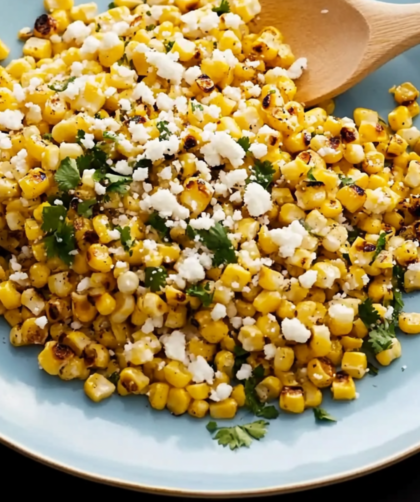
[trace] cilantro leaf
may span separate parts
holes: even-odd
[[[340,183],[342,187],[347,186],[351,186],[355,185],[355,181],[351,177],[347,177],[344,175],[339,175],[339,177]]]
[[[272,163],[268,161],[261,162],[260,160],[256,160],[250,176],[246,182],[248,184],[254,182],[260,184],[265,190],[270,191],[270,186],[273,181],[273,176],[275,173]]]
[[[157,292],[161,290],[166,284],[167,272],[165,268],[161,267],[145,267],[145,286],[150,288],[152,292]]]
[[[147,224],[153,227],[160,235],[163,239],[167,237],[169,233],[169,229],[166,225],[166,220],[160,216],[158,212],[153,212],[150,216],[147,222]]]
[[[187,227],[187,236],[193,240],[198,234],[204,244],[209,250],[214,252],[213,261],[213,265],[217,267],[223,264],[236,263],[237,260],[234,248],[228,237],[226,229],[218,221],[211,229],[195,231],[189,224]]]
[[[233,374],[236,375],[237,371],[241,368],[242,364],[245,364],[250,354],[249,352],[245,350],[242,346],[238,345],[235,345],[233,352],[235,356],[235,360],[233,370]]]
[[[92,217],[93,213],[92,207],[98,202],[96,199],[89,199],[78,204],[77,209],[78,214],[81,216],[88,218]]]
[[[49,233],[57,231],[60,223],[64,221],[67,215],[67,211],[64,206],[47,206],[43,208],[42,217],[43,221],[41,227],[42,231]]]
[[[84,140],[86,135],[86,132],[84,130],[80,130],[80,128],[77,132],[76,137],[76,142],[80,145],[82,144],[82,140]]]
[[[375,365],[370,362],[368,362],[369,375],[376,376],[378,375],[379,371],[379,370]]]
[[[112,2],[108,4],[108,9],[112,9],[116,7],[116,4],[113,2]]]
[[[366,327],[370,329],[372,325],[376,325],[380,319],[380,316],[377,310],[373,307],[373,303],[371,299],[367,298],[366,300],[362,302],[359,306],[359,316],[365,325]]]
[[[399,265],[395,265],[393,268],[393,282],[396,287],[402,290],[404,290],[404,269]]]
[[[153,163],[152,160],[144,158],[136,162],[136,163],[134,166],[134,168],[148,168],[152,167]]]
[[[384,232],[383,231],[380,235],[376,244],[376,249],[372,259],[371,264],[374,263],[374,262],[381,251],[385,249],[386,241],[386,233]]]
[[[165,41],[164,44],[164,48],[165,46],[166,53],[169,53],[172,49],[174,45],[175,41]]]
[[[313,412],[316,420],[320,421],[324,421],[335,422],[337,421],[334,417],[330,415],[327,411],[323,409],[318,407],[313,409]]]
[[[54,206],[50,207],[44,207],[42,215],[43,217],[42,229],[49,234],[43,240],[48,259],[57,256],[66,264],[70,266],[75,256],[68,254],[72,251],[76,249],[76,243],[73,226],[67,224],[65,220],[67,212],[63,206]]]
[[[132,181],[131,177],[116,175],[110,173],[105,175],[105,178],[109,180],[109,183],[106,188],[107,192],[114,192],[124,194],[129,190],[129,185]]]
[[[224,14],[230,12],[230,5],[228,1],[229,0],[221,0],[219,7],[213,7],[211,11],[216,12],[219,17]]]
[[[42,135],[42,139],[45,140],[49,141],[53,141],[53,138],[51,133],[46,133]]]
[[[146,31],[153,31],[156,27],[156,25],[155,24],[151,24],[151,25],[146,26]]]
[[[58,185],[60,190],[66,192],[73,189],[77,187],[81,180],[79,171],[76,160],[75,160],[67,156],[61,163],[56,173],[55,174],[54,178]]]
[[[383,326],[379,326],[370,332],[369,335],[368,342],[372,348],[375,354],[377,354],[383,351],[388,349],[392,346],[395,336],[389,328],[389,324],[385,322]]]
[[[120,375],[118,371],[116,371],[113,373],[108,377],[107,378],[109,381],[115,385],[117,385],[120,378]]]
[[[158,130],[160,135],[159,136],[159,141],[161,141],[168,140],[171,134],[171,133],[168,128],[169,122],[165,121],[161,121],[156,123],[156,127]]]
[[[254,439],[259,440],[266,436],[268,423],[263,420],[259,420],[252,423],[230,427],[226,427],[218,428],[216,422],[209,422],[206,428],[211,434],[216,433],[213,439],[218,441],[218,445],[227,446],[232,450],[242,447],[249,447],[252,443]]]
[[[203,111],[204,109],[202,105],[195,100],[192,100],[190,101],[192,110],[194,113],[198,108],[198,110]]]
[[[237,142],[243,149],[246,153],[247,153],[251,145],[249,137],[243,136],[245,137],[241,137]]]
[[[108,131],[104,131],[103,134],[103,138],[107,140],[109,140],[116,143],[118,140],[117,136],[113,133]]]
[[[120,232],[120,239],[122,244],[125,251],[130,251],[130,250],[134,243],[134,239],[132,239],[130,226],[129,228],[128,226],[125,227],[118,226],[114,228]]]
[[[274,419],[278,417],[279,413],[274,406],[267,406],[266,403],[263,403],[259,400],[255,389],[259,382],[263,379],[264,375],[264,370],[262,366],[257,366],[253,371],[252,376],[246,380],[245,385],[245,405],[254,415],[268,419]]]
[[[66,90],[67,90],[69,84],[75,81],[76,77],[71,77],[66,80],[59,82],[55,82],[50,85],[48,85],[48,88],[56,92],[62,92]]]
[[[196,284],[190,287],[185,291],[188,295],[199,298],[201,300],[202,304],[205,308],[209,307],[213,300],[214,292],[210,292],[210,284],[208,283],[204,286]]]
[[[307,178],[309,181],[316,182],[318,181],[313,174],[313,168],[310,168],[307,174]]]
[[[364,233],[363,232],[359,227],[354,226],[353,229],[353,230],[348,231],[348,242],[351,244],[360,236]]]

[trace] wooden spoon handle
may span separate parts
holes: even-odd
[[[346,0],[355,5],[364,16],[369,26],[370,32],[370,39],[367,50],[354,75],[352,80],[355,82],[359,81],[370,73],[400,54],[420,43],[420,3],[412,4],[395,4],[369,0]]]

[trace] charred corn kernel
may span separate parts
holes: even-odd
[[[56,341],[51,341],[46,343],[44,348],[41,352],[38,357],[38,361],[41,368],[49,374],[55,376],[59,375],[60,369],[73,358],[74,358],[74,354],[71,349],[63,345],[58,344]]]
[[[212,401],[210,404],[210,416],[214,419],[230,419],[235,417],[237,411],[238,403],[232,398],[228,398],[222,401],[213,403]]]
[[[135,306],[135,300],[133,295],[127,295],[120,292],[114,293],[114,298],[116,302],[115,308],[110,317],[111,321],[115,323],[121,323],[127,320],[130,315],[134,312]]]
[[[139,369],[135,368],[130,368],[126,367],[121,371],[120,376],[117,387],[117,390],[120,395],[125,396],[131,394],[141,394],[144,389],[148,386],[149,382],[149,378],[145,376],[143,372]]]
[[[170,387],[167,383],[160,382],[156,382],[151,384],[149,388],[148,397],[150,405],[153,409],[159,410],[163,410],[167,406]]]
[[[412,117],[407,107],[405,106],[399,106],[388,115],[388,119],[390,126],[394,131],[398,131],[400,129],[406,129],[412,127]]]
[[[94,342],[92,339],[83,333],[79,331],[71,331],[66,333],[63,339],[62,338],[62,343],[67,346],[70,347],[75,354],[80,357],[83,353],[87,346]]]
[[[196,418],[201,418],[205,417],[208,412],[210,406],[208,402],[204,400],[195,400],[195,399],[189,404],[188,409],[188,414]]]
[[[90,267],[97,271],[102,272],[107,272],[111,271],[113,263],[106,246],[99,244],[93,244],[88,248],[87,255],[87,260]]]
[[[366,372],[367,368],[367,358],[365,353],[359,352],[345,352],[343,356],[341,366],[343,371],[352,377],[358,379],[363,378]]]
[[[217,353],[214,360],[218,371],[221,371],[227,374],[231,379],[233,376],[233,368],[235,361],[234,355],[230,352],[225,350]]]
[[[379,363],[384,366],[389,366],[392,361],[401,357],[402,351],[401,345],[398,339],[394,338],[391,345],[388,349],[382,351],[376,354],[376,358]]]
[[[313,354],[316,357],[326,357],[331,350],[330,330],[325,326],[318,326],[314,325],[316,326],[312,326],[312,337],[309,344]]]
[[[91,400],[95,402],[99,402],[110,397],[114,393],[116,389],[115,385],[102,375],[98,373],[94,373],[88,377],[84,384],[84,390],[86,394]]]
[[[19,185],[23,192],[24,196],[28,199],[32,199],[38,197],[47,191],[50,185],[50,182],[44,171],[38,168],[32,170],[24,177],[19,181]]]
[[[309,361],[307,367],[307,374],[309,379],[316,387],[323,388],[330,386],[334,378],[335,374],[335,370],[333,365],[331,361],[327,358],[315,358]]]
[[[280,379],[274,376],[268,376],[261,381],[255,388],[257,395],[261,402],[266,402],[275,399],[279,397],[282,386]]]
[[[157,294],[153,293],[146,293],[143,299],[143,310],[148,316],[152,317],[161,316],[168,312],[168,306]]]
[[[211,344],[215,344],[220,342],[228,333],[229,329],[226,323],[221,320],[216,321],[212,321],[203,326],[200,330],[200,333],[205,340]]]
[[[166,406],[169,411],[176,416],[181,415],[187,412],[189,406],[192,399],[188,393],[184,388],[170,388],[168,395],[167,404]]]
[[[50,275],[48,279],[48,287],[51,293],[61,298],[67,298],[74,288],[74,286],[69,279],[69,272],[61,272],[56,274]]]
[[[339,372],[335,377],[332,383],[331,388],[334,400],[351,400],[356,399],[356,388],[352,377],[346,374]]]
[[[5,281],[0,284],[0,302],[6,309],[10,310],[18,308],[21,306],[21,293],[17,291],[12,281]]]
[[[85,348],[84,353],[88,367],[93,367],[102,369],[106,369],[108,366],[110,361],[110,357],[108,349],[102,345],[97,343],[91,343]]]
[[[298,414],[303,412],[305,408],[305,401],[304,394],[302,388],[298,387],[292,387],[286,386],[282,388],[280,395],[279,405],[282,410],[292,413]]]

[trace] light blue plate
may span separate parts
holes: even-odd
[[[311,412],[296,417],[282,414],[278,420],[272,421],[266,438],[249,449],[232,452],[217,445],[205,428],[206,421],[184,417],[176,418],[165,412],[154,412],[147,406],[144,398],[113,398],[98,405],[90,402],[85,396],[80,382],[66,383],[48,376],[39,370],[36,356],[39,350],[31,348],[13,349],[8,342],[9,327],[1,320],[0,334],[0,440],[24,453],[50,465],[84,477],[125,487],[170,494],[216,496],[276,493],[313,487],[353,477],[382,467],[420,450],[420,337],[401,336],[404,356],[376,377],[367,376],[357,387],[361,397],[352,403],[337,403],[327,398],[322,405],[340,421],[334,425],[317,425]],[[395,84],[410,80],[420,88],[420,47],[393,61],[339,100],[337,116],[351,116],[354,107],[364,106],[379,110],[384,117],[394,106],[388,89]],[[20,45],[15,41],[18,28],[32,25],[36,16],[42,13],[41,0],[0,0],[0,10],[2,14],[0,35],[13,49],[13,56],[20,56]],[[420,312],[419,294],[406,297],[406,310]],[[252,419],[241,414],[236,421]]]

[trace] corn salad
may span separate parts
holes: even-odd
[[[274,418],[278,412],[266,402],[277,401],[282,412],[298,413],[320,406],[327,387],[336,401],[356,399],[356,382],[374,368],[372,361],[386,366],[402,355],[395,327],[408,334],[420,333],[420,314],[403,313],[402,291],[420,290],[420,132],[412,123],[419,111],[418,90],[408,82],[391,89],[398,106],[389,114],[389,126],[373,110],[357,108],[353,119],[333,117],[333,101],[309,110],[295,100],[296,82],[306,67],[306,59],[296,59],[279,30],[271,26],[253,34],[248,25],[261,10],[258,0],[177,0],[167,1],[115,0],[107,12],[98,14],[96,3],[73,6],[73,0],[44,0],[46,13],[37,19],[33,28],[22,28],[23,56],[0,68],[0,247],[0,312],[11,326],[10,341],[15,346],[40,345],[39,364],[44,371],[63,380],[83,379],[85,394],[96,403],[113,395],[145,395],[153,409],[200,418],[231,419],[244,405],[259,416]],[[0,58],[6,58],[10,50],[0,41]]]

